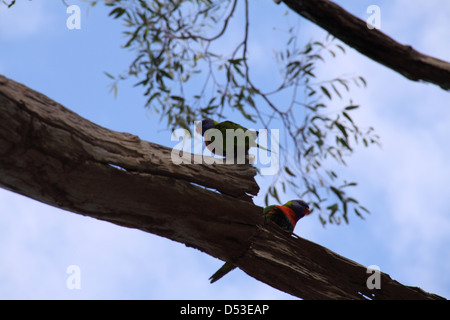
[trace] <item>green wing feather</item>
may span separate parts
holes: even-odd
[[[265,208],[264,208],[263,212],[265,216],[266,219],[274,222],[282,228],[287,230],[292,232],[293,228],[292,224],[290,221],[277,205],[272,205]]]
[[[263,209],[263,214],[265,215],[266,219],[271,220],[273,216],[277,211],[278,213],[278,209],[275,205],[271,205],[266,207]]]
[[[243,131],[247,131],[248,129],[238,124],[231,121],[223,121],[223,122],[216,124],[214,127],[224,133],[226,129],[234,129],[232,130],[242,129]]]
[[[243,131],[243,135],[237,135],[236,134],[237,138],[234,142],[233,146],[242,146],[243,142],[246,151],[252,147],[257,147],[265,150],[270,151],[268,148],[263,147],[256,143],[256,139],[258,135],[257,131],[250,130],[238,124],[231,121],[225,121],[215,125],[214,128],[219,130],[224,138],[223,143],[223,148],[226,152],[226,130],[229,129],[236,130],[240,129]]]

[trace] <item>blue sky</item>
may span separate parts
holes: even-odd
[[[450,245],[450,170],[448,164],[450,157],[450,95],[434,85],[412,82],[348,48],[334,63],[327,63],[321,73],[328,78],[348,73],[363,75],[368,83],[368,88],[350,91],[352,99],[362,106],[353,119],[362,124],[375,127],[381,138],[382,148],[359,149],[348,161],[348,167],[340,169],[343,175],[360,182],[354,194],[372,213],[363,220],[351,216],[349,225],[322,227],[316,217],[310,216],[300,221],[294,232],[363,265],[377,265],[394,279],[406,285],[418,286],[427,291],[450,298],[450,257],[448,249]],[[59,210],[5,190],[0,190],[0,299],[295,299],[289,295],[272,288],[236,270],[211,286],[207,280],[223,262],[198,251],[164,238]],[[20,1],[11,9],[0,6],[0,73],[43,93],[89,120],[110,129],[135,134],[142,139],[168,146],[174,145],[160,120],[143,107],[145,100],[140,89],[127,82],[120,84],[117,99],[109,91],[110,80],[102,72],[116,74],[125,71],[133,55],[120,47],[124,42],[120,23],[107,17],[107,10],[101,5],[89,10],[79,1],[66,1],[82,7],[81,30],[67,30],[66,25],[66,8],[61,1]],[[449,29],[450,2],[446,0],[420,1],[335,1],[364,21],[368,16],[365,9],[374,3],[381,8],[381,30],[401,43],[408,44],[425,53],[450,62],[450,36]],[[254,65],[262,70],[273,61],[272,47],[277,45],[277,39],[266,36],[275,27],[286,27],[286,6],[260,0],[254,20],[261,35],[253,31],[249,52],[254,59]],[[79,266],[81,273],[81,289],[67,289],[67,268],[71,265]],[[323,38],[325,32],[305,20],[300,20],[301,35],[307,38]],[[255,198],[255,204],[263,205],[262,195]],[[291,12],[288,17],[293,24],[297,17]]]

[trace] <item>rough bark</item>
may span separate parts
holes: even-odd
[[[259,188],[253,178],[257,171],[249,165],[174,165],[171,160],[171,149],[144,141],[134,135],[108,130],[86,120],[43,95],[24,86],[0,76],[0,186],[45,203],[70,211],[160,235],[195,247],[223,259],[240,253],[255,224],[261,221],[260,210],[249,202],[247,193],[255,195]],[[226,230],[229,223],[239,225],[238,229]],[[233,218],[223,215],[221,211],[235,213]],[[224,242],[218,246],[214,245],[215,241]],[[204,247],[196,245],[199,241]],[[208,232],[200,231],[207,228]]]
[[[372,273],[367,273],[367,268],[351,260],[341,256],[324,247],[295,235],[288,236],[285,231],[272,224],[259,227],[260,231],[252,240],[252,244],[244,256],[235,263],[247,273],[259,280],[298,297],[303,297],[307,299],[350,299],[363,300],[414,299],[444,299],[437,295],[428,293],[417,287],[405,286],[390,278],[388,274],[380,272],[380,289],[369,289],[366,282]]]
[[[450,63],[421,53],[410,46],[401,44],[377,29],[369,29],[366,22],[351,14],[338,5],[329,0],[309,0],[305,1],[295,0],[282,0],[288,7],[297,13],[321,27],[337,38],[371,59],[401,74],[407,78],[414,81],[424,81],[432,83],[439,86],[445,90],[450,90]]]
[[[437,299],[441,297],[410,287],[403,286],[382,273],[381,290],[373,292],[366,287],[367,272],[364,267],[302,238],[291,236],[273,224],[265,224],[261,208],[254,205],[248,200],[259,191],[254,179],[255,169],[248,165],[176,165],[172,163],[169,148],[141,140],[137,136],[108,130],[86,120],[45,96],[0,75],[0,186],[34,199],[65,210],[103,220],[122,226],[139,229],[180,242],[223,260],[232,261],[248,274],[276,288],[305,299],[364,299],[364,295],[372,299]]]

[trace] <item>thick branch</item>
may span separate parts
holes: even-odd
[[[244,197],[249,198],[245,192],[256,194],[259,188],[253,178],[257,171],[249,165],[174,165],[171,160],[171,149],[144,141],[133,135],[105,129],[86,120],[43,95],[0,75],[0,186],[37,200],[66,210],[153,233],[190,245],[222,259],[241,253],[255,224],[261,221],[260,211],[248,201],[237,200]],[[235,219],[226,216],[222,219],[221,211],[235,212]],[[226,224],[238,224],[240,229],[227,231]],[[208,232],[198,232],[208,226]],[[222,242],[218,247],[213,244],[218,241]],[[218,190],[214,192],[200,186]],[[245,216],[240,212],[249,212]]]
[[[435,299],[440,297],[426,293],[416,288],[405,287],[382,274],[381,290],[373,294],[367,289],[365,268],[322,247],[303,239],[290,236],[274,224],[265,225],[261,209],[242,197],[246,191],[253,195],[259,190],[254,179],[255,169],[247,165],[176,165],[172,163],[169,148],[144,141],[133,135],[107,130],[84,119],[43,95],[0,75],[0,182],[0,186],[53,206],[84,215],[152,233],[180,242],[223,260],[232,261],[250,275],[276,288],[305,299],[363,299],[362,294],[375,299],[397,298],[414,299]]]
[[[284,3],[294,11],[321,27],[361,53],[374,60],[401,74],[407,78],[414,81],[426,81],[437,85],[446,90],[450,90],[450,63],[421,53],[417,51],[410,46],[402,45],[379,30],[375,29],[369,29],[366,22],[356,17],[345,10],[341,7],[329,0],[309,0],[305,1],[295,0],[283,0]]]
[[[371,273],[367,273],[367,268],[351,260],[341,256],[319,245],[297,236],[287,236],[286,232],[275,225],[271,224],[260,228],[260,233],[253,239],[251,247],[244,257],[236,262],[239,267],[250,275],[279,289],[299,297],[307,297],[307,299],[371,299],[375,300],[398,299],[444,299],[437,295],[428,293],[417,287],[405,286],[390,278],[388,274],[380,272],[380,289],[368,289],[366,282]]]

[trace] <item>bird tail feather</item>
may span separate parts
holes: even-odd
[[[236,266],[231,263],[227,262],[219,269],[209,278],[211,284],[215,282],[221,278],[229,272],[236,268]]]

